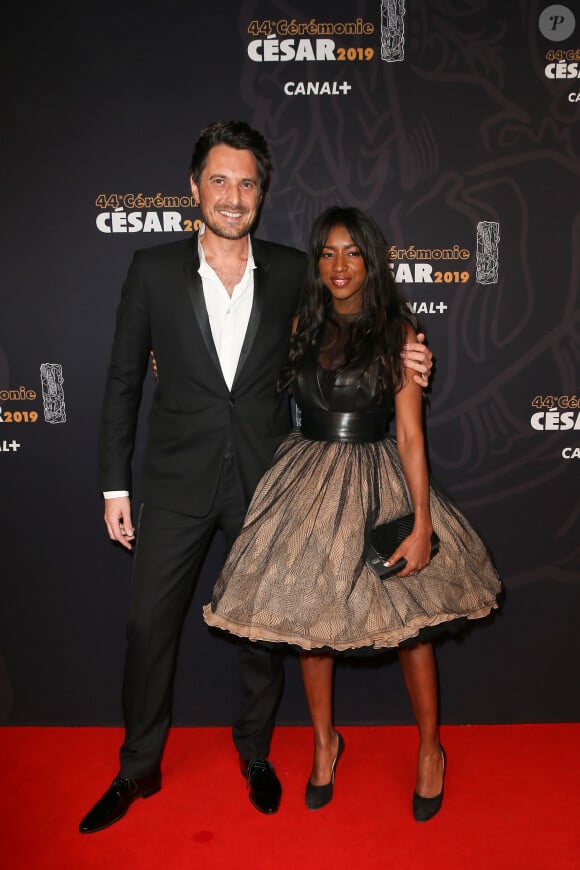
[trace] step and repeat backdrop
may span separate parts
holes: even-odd
[[[3,58],[2,269],[0,324],[0,413],[1,549],[0,722],[7,724],[118,724],[121,720],[120,693],[132,556],[108,542],[96,477],[96,434],[120,288],[133,250],[186,237],[200,220],[186,177],[192,148],[201,128],[216,119],[243,119],[265,133],[276,170],[256,235],[304,249],[314,216],[331,204],[353,205],[371,213],[385,231],[393,273],[423,325],[436,360],[426,413],[431,468],[487,540],[506,587],[500,615],[438,645],[443,723],[578,720],[578,663],[580,659],[580,303],[580,13],[575,5],[501,0],[280,0],[198,3],[191,0],[66,0],[57,4],[31,3],[14,13]],[[184,631],[176,682],[175,723],[227,724],[238,709],[235,645],[208,632],[200,617],[219,570],[223,544],[219,533],[211,546]],[[395,654],[340,664],[335,683],[338,722],[411,722],[411,713]],[[288,655],[280,723],[307,722],[296,659]],[[139,468],[154,378],[146,383],[135,461],[135,503],[139,496]]]

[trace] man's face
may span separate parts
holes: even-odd
[[[248,234],[255,220],[261,199],[258,169],[254,155],[249,150],[238,150],[222,144],[215,146],[209,151],[206,164],[201,174],[198,186],[191,177],[191,189],[194,196],[199,202],[202,218],[207,228],[218,237],[234,240],[241,238]]]

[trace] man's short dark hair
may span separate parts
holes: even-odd
[[[202,130],[193,150],[190,168],[190,174],[198,186],[201,174],[206,164],[209,152],[216,145],[225,145],[240,150],[249,150],[255,157],[259,175],[260,191],[263,196],[269,187],[272,164],[270,152],[264,136],[243,121],[215,121]]]

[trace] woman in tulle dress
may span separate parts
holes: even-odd
[[[373,220],[358,210],[334,207],[324,212],[315,222],[308,247],[307,285],[302,309],[295,322],[289,361],[280,381],[281,388],[291,388],[302,422],[282,443],[254,495],[243,526],[216,584],[212,602],[203,609],[206,623],[252,641],[285,644],[299,650],[302,676],[314,731],[314,760],[306,788],[306,806],[317,810],[331,800],[336,766],[345,745],[332,720],[332,677],[336,654],[396,647],[420,736],[413,812],[417,821],[427,821],[442,806],[445,753],[439,741],[436,669],[431,637],[488,614],[496,607],[501,585],[486,547],[453,502],[429,479],[422,421],[423,390],[405,370],[400,355],[405,342],[416,340],[408,309],[388,269],[385,240]],[[386,562],[405,558],[406,566],[395,576],[383,581],[364,558],[372,527],[413,512],[413,529]],[[431,536],[434,528],[440,540],[440,552],[431,560]],[[386,434],[394,410],[396,440]]]

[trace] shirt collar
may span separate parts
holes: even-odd
[[[204,272],[207,274],[207,269],[211,268],[207,263],[201,240],[206,228],[204,223],[201,223],[198,233],[197,246],[200,265],[199,272],[202,276]],[[245,274],[247,274],[250,270],[254,270],[256,266],[253,254],[252,241],[250,235],[247,236],[248,246],[247,264]]]

